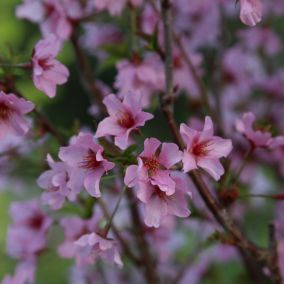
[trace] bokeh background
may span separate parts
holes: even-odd
[[[66,42],[59,58],[69,69],[71,74],[67,84],[58,88],[58,94],[54,99],[50,99],[34,88],[28,74],[19,70],[17,76],[17,88],[29,99],[34,102],[37,106],[56,126],[67,137],[74,133],[82,126],[95,129],[94,119],[88,112],[90,105],[89,98],[80,81],[80,76],[71,44]],[[32,155],[24,156],[18,159],[16,154],[13,162],[13,180],[8,183],[1,179],[1,171],[6,172],[5,166],[0,165],[0,279],[7,273],[13,273],[16,262],[6,255],[5,240],[6,230],[9,223],[9,205],[12,200],[26,199],[30,196],[40,196],[41,191],[36,185],[36,179],[45,167],[44,160],[47,152],[51,152],[55,158],[59,145],[50,137],[41,138],[40,125],[35,125],[38,132],[34,134]],[[22,2],[18,0],[0,0],[0,53],[3,58],[16,63],[29,61],[32,49],[41,36],[37,26],[24,20],[16,19],[15,14],[15,6]],[[40,257],[37,274],[37,284],[63,284],[68,283],[70,261],[59,258],[56,253],[56,245],[60,243],[63,237],[60,229],[55,226],[49,237],[52,247]],[[267,224],[272,220],[274,205],[273,201],[268,200],[265,204],[265,209],[257,206],[246,215],[244,225],[247,235],[260,245],[267,246]],[[202,284],[212,283],[225,284],[250,283],[240,261],[235,260],[222,263],[214,262],[207,276]],[[159,110],[153,105],[152,107],[155,111],[156,119],[151,123],[151,127],[147,127],[143,130],[146,136],[154,136],[166,141],[171,139],[171,135]],[[105,82],[112,84],[115,73],[114,62],[120,58],[115,56],[103,66],[96,66],[96,59],[88,57],[95,67],[95,75]],[[194,109],[194,104],[190,105],[190,111],[185,97],[181,95],[176,104],[178,121],[186,121],[190,112],[194,114],[201,114]],[[264,177],[269,180],[271,186],[275,186],[279,181],[272,168],[264,168],[260,171]],[[272,24],[284,40],[284,21],[278,19]],[[213,51],[206,50],[208,60],[204,62],[208,65],[206,77],[209,82],[213,70],[210,66],[210,61]],[[189,244],[188,249],[191,250],[197,236],[192,232],[188,232]],[[127,27],[127,18],[122,17],[116,22],[122,27]],[[242,25],[237,21],[229,23],[233,31]],[[278,65],[284,65],[284,53],[278,57]],[[185,253],[181,251],[179,257],[183,258]],[[231,38],[231,45],[235,44],[235,39]],[[249,201],[244,200],[244,204],[249,205]],[[192,208],[193,213],[192,217],[195,218],[194,208]],[[198,197],[194,191],[194,198]]]

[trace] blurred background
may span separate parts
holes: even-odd
[[[16,153],[8,166],[4,163],[0,163],[0,280],[6,273],[13,273],[16,262],[7,256],[5,239],[7,227],[9,223],[9,204],[15,200],[24,200],[34,196],[40,196],[42,191],[38,188],[35,181],[46,166],[44,162],[47,153],[51,153],[56,158],[59,145],[49,136],[43,136],[41,125],[36,125],[31,141],[21,143],[22,153],[28,153],[28,149],[32,146],[32,155],[20,155]],[[82,127],[94,130],[96,126],[95,121],[89,111],[91,104],[88,96],[81,83],[80,76],[71,44],[67,41],[64,45],[63,49],[58,58],[69,68],[71,74],[67,84],[57,89],[57,95],[54,99],[50,99],[34,88],[30,75],[20,70],[13,73],[17,79],[16,84],[18,89],[27,98],[34,102],[37,106],[65,136],[69,137]],[[22,2],[18,0],[0,0],[0,60],[18,63],[29,61],[34,44],[41,38],[40,32],[37,26],[25,20],[17,19],[15,15],[15,7]],[[69,273],[69,266],[74,262],[58,258],[56,251],[56,247],[63,239],[62,231],[55,226],[49,236],[52,247],[40,257],[37,274],[37,284],[63,284],[68,283]],[[268,241],[267,226],[274,217],[275,202],[268,199],[265,203],[244,199],[239,212],[245,207],[253,204],[252,209],[241,217],[244,229],[249,237],[259,245],[266,246]],[[216,283],[221,284],[227,284],[250,283],[242,264],[238,259],[232,259],[220,262],[216,259],[222,255],[211,256],[212,262],[203,279],[202,284]],[[248,185],[253,183],[257,190],[261,188],[272,190],[280,188],[283,180],[279,170],[269,166],[261,166],[248,179],[248,184],[241,185],[244,192],[248,192]],[[120,59],[127,55],[126,46],[127,40],[111,52],[111,58],[99,65],[95,57],[87,57],[94,66],[94,74],[108,85],[112,85],[116,74],[115,63]],[[200,50],[204,57],[203,64],[206,83],[211,84],[213,94],[220,91],[214,83],[214,72],[220,65],[218,48],[206,47]],[[170,141],[172,137],[164,119],[157,107],[157,98],[150,107],[157,118],[142,130],[146,137],[153,136],[165,141]],[[203,119],[199,101],[194,99],[188,101],[187,95],[181,94],[176,103],[177,122],[186,122],[190,114]],[[225,48],[229,48],[238,44],[237,31],[245,29],[238,19],[234,18],[225,22],[221,40],[225,41]],[[274,60],[265,59],[264,64],[267,70],[281,69],[284,62],[283,47]],[[276,31],[282,44],[284,36],[283,16],[265,22]],[[113,20],[104,14],[101,19],[106,22],[112,21],[127,33],[128,17],[120,17]],[[193,250],[194,242],[199,239],[193,230],[188,230],[188,249]],[[256,102],[261,101],[267,93],[259,88],[252,93]],[[238,105],[234,108],[238,114],[251,109],[244,99],[244,105]],[[267,108],[266,117],[259,117],[264,121],[273,116],[272,109]],[[192,220],[198,220],[198,210],[192,206]],[[186,250],[182,250],[177,257],[177,261],[185,258]],[[278,110],[278,114],[283,117],[284,110],[283,106]],[[194,200],[198,203],[200,198],[194,191]],[[279,126],[272,130],[276,133],[282,133]],[[214,237],[205,244],[204,248],[214,241]],[[258,68],[247,62],[247,68]],[[260,113],[267,105],[264,100]],[[238,216],[238,209],[233,213]],[[5,176],[9,171],[9,179]],[[237,146],[237,151],[243,149]],[[236,64],[245,64],[244,61]],[[226,101],[223,106],[227,107]],[[231,79],[228,77],[223,81]]]

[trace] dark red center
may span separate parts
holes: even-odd
[[[209,142],[207,141],[203,142],[194,144],[191,150],[191,153],[196,156],[205,156],[209,151]]]
[[[7,120],[9,117],[12,111],[12,110],[8,105],[3,102],[0,102],[0,120]]]
[[[118,119],[117,122],[121,127],[127,128],[131,128],[135,123],[135,121],[131,113],[127,111],[124,112],[120,114]]]
[[[28,220],[28,226],[32,229],[36,230],[40,230],[41,226],[42,227],[44,219],[43,215],[41,215],[39,214],[34,216]]]
[[[97,161],[96,157],[96,153],[93,150],[89,149],[87,153],[83,158],[82,162],[80,163],[80,167],[86,169],[91,170],[95,169],[99,166],[100,162],[101,161]]]
[[[156,157],[153,156],[152,158],[145,158],[143,159],[144,165],[147,168],[149,176],[151,176],[155,174],[159,168],[160,166],[160,164],[156,158]]]

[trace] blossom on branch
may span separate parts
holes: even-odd
[[[147,138],[144,143],[144,151],[137,157],[138,165],[132,165],[127,168],[124,180],[125,184],[130,187],[133,187],[142,183],[149,183],[154,186],[158,186],[161,191],[167,195],[172,195],[175,191],[176,184],[174,179],[172,178],[170,169],[176,164],[181,161],[181,152],[176,144],[172,143],[162,143],[155,138]]]
[[[77,247],[78,252],[77,257],[77,263],[80,265],[92,264],[98,259],[96,258],[101,258],[109,263],[113,263],[122,268],[123,264],[118,251],[116,242],[114,240],[106,238],[95,233],[90,234],[86,234],[80,237],[75,243]]]
[[[50,169],[41,174],[37,181],[38,185],[42,188],[46,190],[42,195],[43,202],[49,205],[51,209],[56,210],[61,208],[66,198],[70,201],[74,201],[76,199],[76,195],[80,192],[81,185],[78,180],[74,180],[72,173],[72,168],[65,163],[61,162],[55,162],[49,154],[47,160]]]
[[[104,136],[109,135],[115,136],[115,145],[123,150],[127,148],[130,143],[129,139],[129,135],[140,127],[144,126],[145,122],[153,118],[152,114],[142,111],[142,107],[140,99],[140,94],[129,93],[124,97],[123,101],[119,100],[116,96],[112,94],[106,97],[103,101],[105,105],[110,116],[105,119],[99,123],[95,137],[99,138]]]
[[[95,142],[94,137],[89,133],[79,133],[78,136],[72,138],[69,146],[65,147],[61,147],[59,154],[60,159],[65,162],[73,169],[71,174],[76,182],[83,185],[89,194],[94,197],[100,197],[101,195],[99,186],[102,175],[111,170],[115,165],[111,162],[110,162],[103,157],[103,148]]]
[[[0,92],[0,138],[9,134],[9,133],[14,135],[21,136],[25,135],[28,132],[30,125],[29,121],[24,115],[30,112],[35,108],[33,103],[22,98],[18,98],[15,94],[7,94],[1,91]]]
[[[48,97],[53,98],[56,94],[56,86],[64,84],[69,76],[69,72],[67,68],[61,63],[55,59],[60,50],[61,46],[60,41],[54,36],[52,35],[47,38],[40,40],[36,45],[33,51],[32,60],[33,75],[32,76],[35,87],[45,93]]]
[[[254,26],[261,21],[262,15],[262,5],[261,0],[240,0],[240,18],[243,23],[249,26]]]
[[[184,124],[181,124],[180,128],[180,132],[184,141],[186,145],[186,149],[184,150],[182,162],[183,162],[183,168],[184,172],[188,172],[195,169],[202,168],[209,174],[217,181],[224,173],[224,169],[222,165],[219,160],[220,158],[228,156],[232,149],[232,144],[231,140],[222,138],[217,136],[213,136],[213,123],[210,117],[206,116],[204,126],[202,132],[191,128]]]

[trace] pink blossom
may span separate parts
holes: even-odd
[[[56,55],[59,53],[60,47],[60,41],[52,35],[47,38],[39,41],[36,45],[33,51],[32,59],[33,75],[33,81],[37,89],[43,91],[47,96],[51,98],[56,95],[56,85],[60,85],[65,83],[69,75],[69,71],[65,66],[55,59]]]
[[[100,11],[107,10],[110,14],[114,16],[116,15],[120,15],[122,12],[127,2],[127,0],[96,0],[95,3],[95,5],[96,9]]]
[[[138,199],[144,203],[145,211],[145,224],[150,227],[158,228],[162,220],[169,215],[174,215],[178,217],[188,217],[190,214],[188,207],[187,199],[185,198],[185,194],[189,194],[191,197],[191,193],[187,189],[187,184],[183,178],[179,176],[171,176],[175,183],[175,191],[172,195],[168,195],[157,186],[155,186],[150,183],[140,182],[137,194]]]
[[[22,262],[18,264],[16,268],[15,275],[11,276],[9,275],[5,276],[1,284],[33,284],[35,281],[35,265],[34,261],[25,261],[27,262]]]
[[[77,247],[78,252],[76,261],[77,260],[78,265],[92,264],[98,259],[96,258],[101,258],[109,263],[114,263],[120,267],[124,266],[123,265],[117,247],[116,243],[114,240],[103,237],[95,233],[87,234],[80,237],[75,243]]]
[[[240,0],[240,18],[243,23],[249,26],[254,26],[261,21],[262,15],[262,5],[261,0]]]
[[[86,5],[82,5],[80,1],[74,0],[60,0],[62,1],[54,0],[24,0],[22,4],[17,7],[16,12],[17,17],[26,19],[39,24],[43,35],[45,38],[51,34],[55,35],[58,39],[63,40],[69,39],[77,22],[83,18],[91,13],[93,9],[93,4],[91,4],[91,0],[86,3]]]
[[[135,7],[139,5],[144,1],[142,0],[129,0],[131,1],[123,0],[96,0],[95,3],[95,8],[96,6],[97,10],[102,11],[107,10],[112,16],[119,15],[121,14],[127,3],[127,2],[131,3],[131,5],[135,6]]]
[[[282,50],[282,44],[279,35],[269,28],[267,27],[259,27],[261,26],[250,29],[245,29],[240,31],[239,35],[241,40],[243,40],[245,46],[254,52],[259,50],[271,56],[276,55]]]
[[[194,97],[196,98],[199,94],[199,89],[197,85],[193,75],[186,64],[184,59],[180,53],[176,50],[174,53],[173,57],[174,79],[174,83],[179,89],[184,90],[188,93],[189,96]],[[188,54],[188,55],[192,62],[195,68],[200,75],[201,72],[200,67],[202,63],[202,58],[201,54],[193,53]]]
[[[232,149],[232,144],[231,140],[218,137],[213,135],[213,123],[210,117],[206,116],[204,126],[202,131],[198,131],[190,128],[185,124],[181,124],[180,128],[180,132],[184,141],[186,145],[183,156],[183,168],[184,172],[188,172],[192,170],[196,169],[200,167],[210,174],[215,180],[219,180],[220,176],[224,174],[224,169],[222,165],[219,160],[222,157],[227,157]]]
[[[81,133],[77,136],[72,138],[69,146],[65,147],[61,147],[59,154],[60,159],[65,162],[71,167],[73,168],[72,174],[75,180],[77,180],[78,184],[83,184],[85,188],[90,195],[94,197],[99,197],[101,196],[99,184],[101,179],[102,175],[110,170],[114,167],[113,163],[106,160],[103,156],[103,148],[95,142],[94,137],[89,133]]]
[[[178,150],[178,146],[173,143],[162,143],[155,138],[147,138],[144,143],[144,150],[138,157],[138,165],[132,165],[127,168],[125,176],[124,181],[127,186],[132,187],[141,183],[149,183],[154,186],[158,186],[161,191],[168,195],[172,195],[175,191],[176,183],[170,174],[171,173],[170,168],[179,162],[180,162],[182,153]]]
[[[103,48],[104,46],[111,45],[120,44],[123,39],[122,33],[116,26],[108,24],[102,24],[86,23],[84,27],[85,32],[81,39],[83,46],[91,53],[96,55],[100,60],[106,59],[107,53]]]
[[[102,219],[102,213],[99,211],[95,211],[91,219],[82,219],[78,217],[69,217],[61,218],[60,222],[60,226],[63,228],[65,237],[64,242],[60,244],[58,248],[58,252],[61,257],[66,258],[75,258],[77,253],[76,248],[75,241],[81,237],[82,235],[96,231],[99,227],[99,223]]]
[[[153,115],[142,111],[142,106],[140,100],[140,96],[129,92],[124,98],[121,102],[116,96],[112,94],[106,97],[103,101],[107,109],[109,116],[99,123],[95,137],[99,138],[104,136],[109,135],[115,136],[115,145],[124,150],[128,147],[130,143],[129,139],[129,135],[135,130],[142,126],[144,126],[145,122],[153,118]]]
[[[32,111],[34,107],[33,103],[22,98],[18,98],[15,94],[7,94],[1,91],[0,92],[0,137],[7,136],[5,135],[11,134],[19,136],[23,136],[29,131],[30,124],[28,120],[24,115]]]
[[[65,163],[61,162],[55,162],[49,154],[47,160],[50,169],[41,174],[37,181],[38,185],[47,191],[42,194],[42,199],[44,203],[49,205],[51,209],[56,210],[61,208],[66,198],[70,201],[74,201],[76,199],[76,195],[80,192],[81,186],[76,179],[75,181],[72,174],[72,168]]]
[[[47,216],[43,213],[39,206],[39,202],[36,199],[24,202],[15,202],[11,204],[10,210],[10,214],[13,222],[8,229],[7,242],[8,251],[9,255],[13,257],[27,260],[34,259],[35,255],[45,248],[46,244],[46,235],[51,224],[52,220]]]
[[[253,128],[253,124],[255,120],[255,117],[253,113],[249,112],[244,114],[243,114],[242,118],[237,120],[236,123],[236,129],[241,133],[251,142],[254,147],[267,147],[271,142],[271,133],[267,131],[263,130],[254,130]]]
[[[150,97],[153,92],[160,90],[164,87],[164,78],[163,65],[158,55],[154,54],[147,54],[143,60],[137,55],[133,56],[132,61],[124,60],[120,61],[117,65],[118,73],[115,82],[115,86],[119,91],[119,95],[123,96],[129,92],[133,92],[140,91],[142,96],[142,105],[145,106],[149,105]]]

